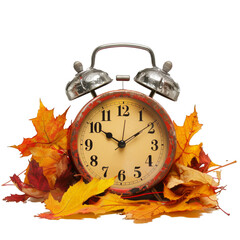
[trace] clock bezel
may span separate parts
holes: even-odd
[[[118,194],[129,195],[134,195],[149,189],[153,187],[161,181],[166,175],[169,171],[172,165],[174,159],[176,148],[176,136],[174,126],[168,114],[162,106],[158,102],[144,94],[136,91],[130,90],[113,90],[99,95],[88,102],[80,111],[76,117],[70,128],[68,136],[68,149],[72,160],[77,170],[84,179],[88,182],[92,181],[92,177],[90,176],[82,163],[78,153],[78,136],[81,125],[83,121],[90,111],[97,106],[108,99],[124,97],[138,100],[146,104],[155,111],[162,120],[166,128],[168,135],[168,149],[167,156],[163,165],[163,166],[156,176],[150,180],[147,184],[143,184],[136,188],[130,188],[122,189],[110,187],[110,191]]]

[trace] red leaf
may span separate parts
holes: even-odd
[[[13,176],[14,177],[10,177],[12,181],[16,186],[19,190],[26,194],[27,196],[37,198],[44,198],[44,199],[48,197],[48,192],[42,191],[35,188],[30,185],[23,182],[21,180],[15,173]]]
[[[25,194],[21,195],[15,194],[11,194],[11,195],[4,198],[3,200],[4,200],[8,202],[20,202],[20,201],[24,202],[30,197]]]
[[[61,160],[57,166],[57,170],[58,176],[55,183],[54,187],[57,188],[58,188],[65,192],[69,187],[71,185],[75,182],[76,179],[74,178],[73,167],[71,162],[70,161],[69,157],[66,154]]]
[[[50,187],[46,177],[43,174],[43,170],[41,166],[40,168],[38,162],[36,162],[33,158],[29,164],[29,170],[27,174],[28,180],[30,185],[31,185],[35,188],[41,191],[45,191],[46,192],[50,191]]]
[[[218,166],[217,164],[213,163],[207,154],[206,155],[203,149],[201,149],[199,156],[199,162],[194,158],[192,159],[190,167],[195,169],[204,173],[207,173],[209,168],[213,167],[214,166]]]
[[[22,191],[23,188],[31,188],[31,186],[22,182],[19,177],[19,175],[18,177],[15,173],[11,178],[10,176],[11,181],[15,184],[20,191]]]

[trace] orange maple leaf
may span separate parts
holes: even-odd
[[[190,145],[190,141],[193,136],[201,129],[202,125],[202,124],[199,123],[197,115],[196,108],[194,108],[194,112],[189,116],[186,116],[186,118],[183,126],[177,126],[175,122],[174,121],[174,126],[176,131],[177,145],[175,157],[175,162],[181,163],[182,164],[186,166],[191,165],[191,162],[194,157],[199,163],[199,155],[201,151],[202,147],[202,142],[198,145]]]
[[[37,117],[32,119],[31,120],[35,128],[37,133],[34,137],[30,138],[24,138],[23,142],[19,145],[15,146],[17,145],[12,146],[20,151],[22,155],[20,156],[27,156],[31,154],[30,148],[34,147],[37,145],[53,145],[55,146],[66,150],[67,148],[67,133],[68,129],[64,129],[64,125],[66,120],[66,116],[68,109],[61,115],[60,115],[55,118],[54,116],[53,109],[52,110],[48,110],[43,104],[40,99],[40,107],[38,111]]]
[[[128,211],[123,210],[126,215],[126,219],[132,219],[136,222],[146,222],[150,221],[154,218],[158,217],[163,214],[166,213],[181,212],[206,209],[212,207],[216,207],[217,204],[214,198],[215,194],[211,186],[206,184],[204,184],[191,189],[193,190],[180,200],[173,201],[167,202],[151,201],[147,204],[142,204],[137,207],[133,205],[133,209],[128,209]],[[206,198],[211,198],[213,195],[212,200],[207,201]],[[176,200],[176,195],[175,198]]]
[[[208,208],[216,207],[217,203],[216,199],[216,195],[211,185],[201,183],[195,186],[188,189],[190,190],[181,194],[177,194],[168,188],[164,187],[164,197],[169,199],[169,201],[138,200],[133,200],[123,199],[118,195],[109,193],[101,197],[99,201],[96,204],[99,208],[92,213],[99,214],[103,214],[109,212],[113,212],[121,210],[123,214],[125,214],[127,219],[132,219],[136,222],[146,222],[150,221],[154,218],[159,216],[165,213],[180,212],[186,211],[201,210]]]
[[[32,159],[33,159],[40,164],[39,165],[41,168],[42,166],[44,177],[45,175],[51,188],[52,189],[53,189],[56,181],[58,177],[59,177],[66,172],[69,167],[70,163],[70,160],[68,156],[57,149],[53,146],[37,145],[35,147],[29,148],[29,152],[30,151],[32,155]],[[26,177],[25,182],[26,184],[28,181]]]

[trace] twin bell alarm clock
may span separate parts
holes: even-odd
[[[170,169],[175,155],[176,145],[176,139],[175,130],[171,119],[166,111],[158,102],[153,99],[155,93],[174,101],[177,100],[180,92],[179,85],[170,77],[169,72],[173,66],[171,62],[165,62],[162,69],[156,66],[154,53],[149,47],[137,44],[123,43],[116,43],[98,46],[93,52],[91,59],[91,65],[88,69],[84,71],[81,62],[74,62],[74,68],[77,72],[73,80],[66,85],[66,93],[69,100],[73,100],[86,94],[91,93],[93,97],[80,111],[77,115],[71,127],[68,138],[69,152],[77,170],[87,183],[93,178],[104,179],[115,177],[115,183],[109,189],[112,193],[121,194],[127,196],[139,194],[141,192],[154,188],[166,175]],[[149,96],[140,92],[124,89],[110,91],[99,95],[94,91],[110,83],[114,80],[104,71],[94,68],[96,55],[101,50],[120,47],[135,48],[147,51],[150,54],[152,67],[138,72],[133,81],[151,90]],[[116,80],[121,81],[129,81],[130,77],[126,75],[117,75]]]

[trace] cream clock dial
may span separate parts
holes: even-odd
[[[75,164],[78,169],[87,179],[96,178],[100,178],[104,179],[116,177],[115,182],[111,190],[118,193],[134,193],[147,188],[158,182],[159,174],[164,170],[166,161],[169,154],[169,133],[167,129],[165,121],[156,110],[156,106],[161,106],[151,99],[149,103],[142,100],[140,92],[136,95],[123,94],[119,94],[119,90],[117,96],[115,92],[111,93],[116,97],[106,98],[110,93],[104,95],[99,97],[99,102],[96,98],[93,103],[83,108],[88,112],[83,118],[84,109],[74,122],[81,122],[78,126],[77,131],[73,134],[76,139],[76,149],[78,157],[75,161]]]

